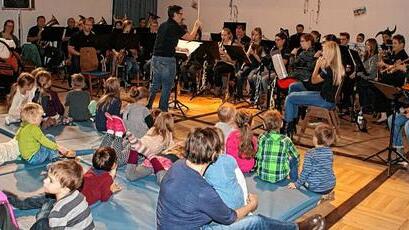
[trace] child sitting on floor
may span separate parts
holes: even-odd
[[[67,160],[54,163],[48,168],[47,176],[44,180],[44,189],[46,193],[55,195],[56,201],[53,205],[48,216],[49,227],[52,229],[95,229],[95,227],[91,212],[85,198],[78,190],[81,187],[83,178],[83,169],[81,165],[74,160]]]
[[[316,127],[314,131],[313,141],[315,148],[308,151],[305,155],[302,172],[298,180],[294,183],[291,183],[287,186],[291,189],[299,188],[302,186],[306,187],[310,191],[324,195],[322,199],[328,199],[330,200],[334,198],[334,192],[333,192],[336,182],[336,180],[333,169],[333,152],[329,146],[333,144],[335,140],[335,132],[331,126],[323,124]]]
[[[8,113],[5,118],[5,122],[7,126],[13,123],[17,123],[21,121],[20,117],[20,113],[22,108],[26,103],[31,102],[34,96],[35,88],[34,90],[35,82],[35,77],[30,74],[25,72],[21,73],[17,80],[17,82],[12,85],[10,93],[8,97]]]
[[[149,95],[149,91],[144,87],[132,87],[129,92],[129,96],[133,99],[134,103],[129,104],[124,111],[123,115],[123,119],[125,124],[128,131],[133,134],[136,138],[140,138],[144,136],[147,132],[153,125],[154,121],[152,116],[150,112],[146,107],[147,101]]]
[[[91,98],[88,91],[84,91],[83,89],[85,85],[85,77],[80,74],[73,74],[71,78],[72,78],[71,84],[72,86],[72,90],[68,92],[65,101],[66,111],[68,118],[68,122],[75,121],[85,121],[90,119],[91,115],[88,109],[88,104],[89,106]]]
[[[217,157],[217,159],[214,163],[210,164],[205,173],[204,177],[209,184],[213,187],[227,206],[232,209],[237,209],[245,205],[247,200],[248,194],[246,183],[244,176],[240,169],[238,167],[237,163],[233,157],[224,153],[224,137],[221,129],[214,127],[208,127],[217,133],[218,141],[213,147]]]
[[[131,181],[134,181],[165,169],[166,171],[170,166],[166,157],[154,157],[156,156],[173,144],[174,121],[172,115],[167,112],[162,112],[156,119],[153,127],[140,139],[135,138],[132,134],[127,135],[131,145],[131,149],[137,152],[130,152],[128,163],[126,169],[126,178]],[[137,165],[138,161],[138,153],[142,155],[146,158],[142,165]],[[163,175],[157,177],[160,183]]]
[[[252,120],[252,116],[249,111],[242,109],[236,113],[235,118],[235,124],[237,128],[231,132],[227,139],[226,144],[226,153],[234,157],[239,167],[243,173],[249,173],[253,168],[255,164],[255,160],[254,157],[256,153],[257,149],[257,138],[253,134],[251,128]]]
[[[21,116],[22,122],[20,127],[16,134],[16,139],[18,143],[20,153],[22,158],[30,164],[35,165],[40,164],[48,160],[51,160],[58,157],[58,150],[64,155],[68,157],[73,157],[73,153],[62,146],[57,144],[53,136],[48,134],[47,136],[44,135],[39,126],[42,121],[42,115],[44,112],[41,106],[35,103],[26,103],[21,112]]]
[[[236,109],[235,108],[232,104],[228,103],[225,103],[219,107],[217,111],[218,119],[219,117],[219,122],[217,122],[214,126],[222,130],[225,139],[224,142],[226,142],[227,138],[234,129],[235,124],[234,123],[234,118],[236,113]]]
[[[256,169],[257,175],[260,179],[273,183],[281,181],[288,178],[289,175],[291,181],[294,182],[298,179],[298,161],[299,155],[295,147],[290,138],[285,135],[280,134],[280,129],[283,124],[282,116],[279,111],[275,110],[267,112],[263,117],[265,132],[259,136],[257,153],[256,155],[257,165]]]
[[[35,76],[38,88],[34,97],[33,102],[40,104],[43,108],[45,115],[44,120],[42,125],[44,129],[55,125],[61,121],[64,114],[64,107],[61,102],[59,98],[57,93],[51,89],[52,84],[51,75],[48,71],[40,71]]]
[[[120,92],[120,83],[118,79],[113,77],[109,77],[105,82],[104,87],[104,94],[97,103],[97,109],[95,117],[95,123],[97,130],[101,132],[114,129],[111,127],[107,127],[107,121],[106,113],[112,116],[120,116],[121,105]]]
[[[84,175],[83,180],[83,186],[81,192],[86,198],[89,205],[91,205],[99,201],[108,201],[112,194],[120,191],[121,189],[114,181],[116,175],[117,165],[116,161],[117,157],[114,149],[107,147],[103,147],[98,149],[97,149],[93,156],[92,161],[93,167],[88,170]]]

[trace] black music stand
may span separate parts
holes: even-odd
[[[62,41],[63,36],[65,28],[63,27],[44,27],[44,29],[42,33],[41,34],[41,40],[44,41],[48,41],[52,42],[56,41],[58,42]]]
[[[96,34],[94,35],[110,34],[112,33],[113,29],[112,30],[113,26],[111,25],[93,25],[93,29],[91,30]]]
[[[57,42],[57,44],[52,44],[51,42],[49,46],[42,48],[45,48],[45,52],[43,62],[47,68],[51,69],[53,72],[56,70],[63,60],[63,55],[61,49],[61,45],[65,28],[63,27],[44,27],[44,29],[41,33],[41,41],[52,42]]]
[[[393,147],[393,143],[394,127],[396,118],[396,114],[399,110],[398,105],[401,100],[403,96],[402,90],[396,87],[381,83],[374,81],[369,81],[380,91],[389,99],[391,100],[391,104],[393,112],[392,115],[392,120],[390,130],[390,134],[389,143],[387,147],[375,153],[364,159],[366,161],[374,157],[377,157],[388,166],[388,176],[390,176],[391,168],[392,164],[396,164],[400,159],[408,163],[409,163],[408,159],[400,153],[396,151]],[[387,151],[388,152],[388,156],[386,160],[380,157],[379,155]],[[392,159],[392,153],[396,153],[397,157],[396,159]]]
[[[220,55],[218,45],[218,43],[214,41],[200,41],[202,42],[201,47],[198,48],[195,52],[196,52],[200,49],[205,49],[206,61],[209,63],[215,63],[215,61],[220,59]],[[202,82],[200,87],[198,91],[195,91],[190,99],[191,100],[198,96],[202,95],[206,92],[210,93],[210,85],[205,83],[206,82]]]
[[[221,37],[221,33],[210,33],[210,35],[211,41],[218,42],[220,42],[222,40]]]
[[[174,104],[173,107],[174,109],[178,109],[182,114],[185,118],[187,116],[183,110],[184,107],[187,111],[190,108],[177,99],[178,87],[180,71],[180,67],[183,61],[187,60],[188,58],[187,54],[176,52],[175,56],[176,60],[176,73],[175,80],[174,85],[175,83],[174,90],[174,99],[168,103],[170,104],[168,105]]]

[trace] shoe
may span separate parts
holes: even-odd
[[[298,223],[297,223],[299,230],[322,230],[326,229],[326,225],[325,220],[321,215],[314,215],[310,217],[309,217],[302,221]]]
[[[280,128],[280,133],[285,135],[289,137],[291,140],[293,137],[293,136],[296,132],[296,125],[294,121],[290,122],[285,122],[284,120],[284,123],[281,129]]]
[[[113,124],[113,128],[112,130],[116,133],[114,134],[118,134],[122,136],[122,135],[126,133],[126,127],[124,122],[123,122],[122,118],[119,117],[114,115],[113,117],[112,115]]]
[[[107,132],[113,134],[114,132],[114,121],[112,117],[109,113],[106,112],[105,114],[106,120],[106,128]]]

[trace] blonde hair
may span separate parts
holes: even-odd
[[[249,159],[254,157],[256,153],[256,150],[254,149],[253,140],[253,133],[251,127],[252,120],[252,116],[249,111],[242,109],[236,113],[235,118],[235,122],[240,132],[239,156],[241,158]]]
[[[29,85],[33,85],[35,83],[35,79],[34,76],[27,72],[22,72],[17,79],[16,83],[13,84],[10,91],[9,95],[7,97],[7,109],[9,109],[11,105],[18,88],[21,88]]]
[[[234,119],[235,113],[236,113],[236,109],[233,105],[229,103],[226,103],[218,107],[217,113],[218,117],[221,122],[229,122]]]
[[[281,127],[283,123],[282,115],[281,114],[278,110],[274,109],[267,112],[263,117],[265,128],[268,131],[275,130],[279,130]]]
[[[135,87],[135,86],[131,88],[129,92],[129,96],[136,101],[138,101],[145,98],[148,99],[149,95],[149,90],[145,87],[139,86],[141,87]]]
[[[34,124],[44,113],[44,111],[40,104],[29,102],[23,107],[20,113],[21,119],[23,122],[27,122],[31,124]]]
[[[83,179],[83,169],[81,165],[75,160],[66,160],[62,161],[59,161],[49,166],[48,170],[48,174],[52,175],[58,180],[62,187],[66,187],[72,191],[79,189],[81,187]]]
[[[38,72],[42,71],[46,71],[46,69],[42,67],[37,67],[37,68],[31,71],[31,74],[35,77],[36,76]]]
[[[315,136],[317,140],[317,144],[320,145],[328,146],[332,145],[335,141],[336,137],[335,132],[333,128],[327,124],[321,124],[317,126],[314,131],[314,136]]]
[[[153,128],[152,133],[149,135],[153,136],[160,135],[162,138],[166,146],[169,146],[171,141],[172,141],[174,130],[174,120],[172,115],[168,112],[161,112],[156,119],[152,128]]]
[[[118,79],[119,78],[111,77],[107,79],[104,85],[104,94],[99,100],[97,103],[97,108],[100,108],[105,109],[112,103],[114,99],[120,99],[120,83]]]
[[[72,82],[72,87],[75,89],[81,89],[85,87],[85,79],[83,75],[81,74],[74,74],[71,76]]]
[[[340,49],[337,43],[333,41],[328,41],[323,44],[323,57],[325,58],[326,62],[326,67],[330,67],[333,73],[333,85],[338,86],[341,84],[342,79],[345,74],[345,70],[342,64],[341,54]]]

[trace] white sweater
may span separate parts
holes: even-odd
[[[27,92],[26,93],[25,95],[21,94],[20,89],[21,88],[17,87],[16,92],[11,103],[11,105],[8,112],[8,117],[12,119],[20,119],[20,113],[22,108],[26,103],[31,102],[34,97],[35,91],[36,91],[36,87],[33,87],[33,89]]]

